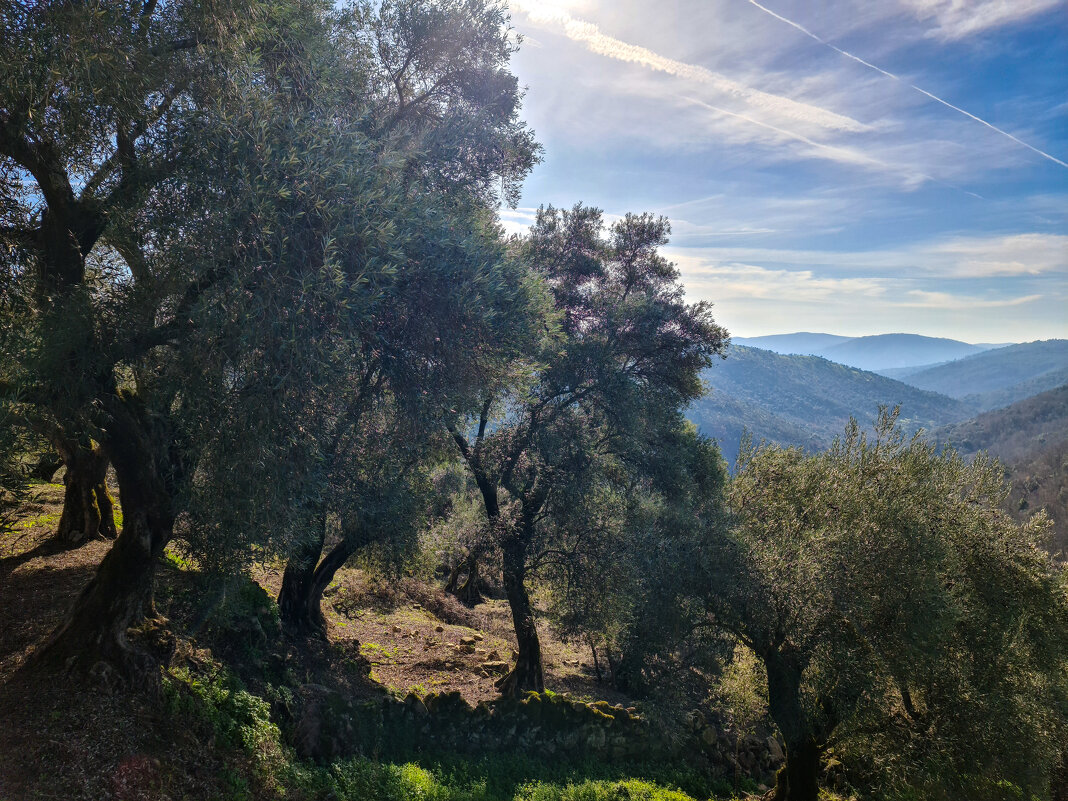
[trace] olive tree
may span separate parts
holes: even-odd
[[[147,4],[134,8],[96,3],[4,6],[4,25],[18,46],[5,51],[0,153],[4,158],[5,239],[20,248],[5,274],[34,297],[31,311],[18,321],[33,330],[12,395],[39,413],[75,422],[103,448],[116,469],[126,525],[40,659],[63,665],[111,664],[149,682],[158,671],[125,637],[129,626],[150,609],[155,563],[167,543],[178,533],[210,563],[240,562],[252,543],[284,553],[311,527],[329,483],[329,444],[364,379],[401,363],[414,384],[454,363],[436,316],[441,308],[483,308],[506,316],[519,289],[497,270],[499,247],[486,205],[423,190],[416,180],[419,152],[407,122],[394,131],[377,125],[379,69],[367,54],[366,41],[331,4]]]
[[[320,494],[307,536],[296,539],[279,598],[283,621],[295,634],[323,631],[315,586],[343,564],[349,537],[322,559],[324,521],[333,514],[351,518],[352,499],[344,497],[349,475],[378,474],[377,492],[391,494],[383,465],[394,463],[387,444],[396,441],[410,457],[440,437],[442,415],[473,407],[480,388],[493,381],[540,321],[537,283],[521,263],[508,257],[494,216],[498,201],[514,201],[520,182],[538,157],[538,149],[518,114],[521,95],[508,61],[515,48],[501,5],[484,0],[438,3],[399,1],[353,7],[336,17],[332,36],[353,48],[344,54],[365,81],[360,92],[343,83],[340,103],[348,96],[365,107],[357,125],[371,141],[388,148],[399,177],[398,192],[412,204],[433,204],[440,219],[404,244],[405,266],[393,279],[389,302],[377,305],[358,335],[331,356],[338,377],[310,382],[301,402],[325,424],[317,437],[328,488]],[[367,410],[391,408],[392,431],[378,430],[377,440],[368,440],[360,431]],[[362,504],[376,505],[364,487]]]
[[[1068,601],[1063,573],[1037,545],[1043,521],[1018,526],[1000,510],[1005,490],[998,465],[979,457],[968,465],[950,450],[939,452],[918,437],[906,441],[896,426],[896,412],[883,412],[871,437],[853,423],[829,451],[813,455],[767,446],[745,448],[728,496],[736,524],[730,537],[715,540],[706,550],[709,610],[715,623],[733,633],[760,658],[766,671],[769,711],[785,740],[787,762],[777,778],[776,798],[805,801],[817,798],[821,753],[830,746],[854,767],[856,776],[890,795],[897,789],[924,787],[954,797],[975,797],[1003,779],[1036,791],[1044,785],[1064,735]]]
[[[668,221],[648,215],[628,215],[605,231],[599,210],[577,206],[572,211],[542,208],[528,238],[515,242],[519,255],[549,287],[549,317],[554,323],[509,382],[485,393],[478,417],[450,421],[450,432],[480,491],[489,529],[502,554],[503,579],[518,643],[518,657],[512,671],[498,683],[505,695],[544,688],[541,652],[527,577],[532,560],[554,536],[551,509],[567,504],[569,495],[594,485],[590,478],[604,461],[628,450],[628,440],[644,428],[644,419],[659,419],[665,410],[678,410],[703,391],[698,374],[726,344],[726,333],[713,322],[708,304],[685,304],[676,268],[657,252],[667,240]]]

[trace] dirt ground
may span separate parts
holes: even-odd
[[[74,550],[57,550],[50,542],[60,516],[64,486],[54,483],[35,486],[11,534],[0,537],[0,801],[35,799],[162,799],[228,797],[225,779],[238,756],[197,741],[192,733],[168,727],[157,699],[39,676],[18,668],[63,618],[111,545],[106,541],[94,541]],[[434,582],[377,578],[355,568],[344,568],[327,590],[323,605],[329,628],[327,642],[293,642],[279,635],[272,638],[270,659],[296,680],[326,684],[354,693],[459,692],[472,704],[498,696],[493,683],[511,663],[515,641],[507,602],[493,599],[468,609]],[[180,552],[160,565],[155,599],[181,647],[194,651],[212,609],[208,581],[180,557]],[[596,682],[589,652],[561,641],[543,624],[539,627],[548,688],[582,699],[629,703],[628,699]],[[282,564],[255,567],[251,575],[272,598],[281,584]],[[229,659],[224,642],[215,642],[217,659]],[[244,675],[254,674],[258,665],[234,665]]]

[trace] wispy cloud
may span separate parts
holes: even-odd
[[[921,308],[943,310],[965,310],[1003,308],[1014,307],[1036,302],[1042,299],[1043,295],[1035,294],[1017,297],[991,299],[982,297],[958,295],[944,292],[919,290],[908,290],[906,299],[895,302],[895,305],[905,308]]]
[[[840,48],[819,36],[800,24],[783,16],[754,0],[745,0],[753,6],[799,31],[810,38],[838,53],[884,76],[909,87],[930,99],[979,123],[987,128],[1046,159],[1068,169],[1068,163],[1020,139],[1008,132],[948,101],[907,81],[899,76],[873,64],[852,53]],[[919,0],[920,5],[952,8],[952,12],[956,14],[958,8],[963,5],[959,0],[936,0]],[[1018,3],[1020,0],[996,0],[992,2],[974,4],[981,7],[1007,7],[1009,3]],[[1041,0],[1031,0],[1021,5],[1037,5]],[[1046,7],[1054,4],[1049,2]],[[1011,13],[1006,9],[1005,14]]]
[[[683,256],[678,260],[691,292],[698,288],[711,289],[716,300],[755,299],[777,299],[788,297],[797,302],[840,302],[842,298],[860,296],[871,299],[885,296],[898,282],[889,279],[861,277],[836,278],[818,275],[810,270],[774,269],[746,263],[717,263]]]
[[[893,271],[938,278],[987,278],[1001,276],[1033,276],[1068,273],[1068,235],[1026,233],[1005,235],[959,237],[900,248],[865,251],[838,251],[735,247],[672,248],[672,255],[691,254],[711,263],[754,262],[795,268],[806,267],[836,268],[859,272],[880,272]]]
[[[786,118],[825,129],[849,132],[868,131],[869,126],[855,119],[823,108],[759,90],[746,85],[701,66],[680,61],[655,52],[647,48],[620,40],[603,33],[597,25],[574,17],[558,6],[532,0],[511,0],[511,9],[525,13],[533,22],[559,26],[567,37],[586,46],[589,50],[603,56],[625,62],[632,63],[694,83],[706,85],[718,91],[742,100],[752,107]]]
[[[882,170],[893,170],[889,165],[856,149],[822,143],[800,134],[753,118],[749,116],[718,107],[695,98],[681,96],[685,101],[719,114],[723,114],[761,127],[809,146],[813,155],[849,164]]]
[[[983,277],[1025,275],[1036,275],[1059,272],[1068,272],[1068,236],[1044,234],[1018,234],[996,237],[962,237],[931,247],[927,251],[930,255],[943,258],[953,265],[953,275],[960,277]]]
[[[1056,7],[1063,0],[903,0],[905,6],[921,19],[933,19],[936,25],[929,34],[943,40],[955,40],[964,38],[986,30],[1021,21]]]

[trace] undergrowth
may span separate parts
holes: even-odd
[[[278,726],[271,721],[269,702],[251,693],[227,667],[214,661],[204,666],[171,668],[163,677],[164,707],[176,725],[188,727],[202,740],[238,755],[226,778],[227,799],[242,801],[289,799],[296,801],[520,801],[700,801],[731,796],[729,784],[709,788],[698,775],[681,766],[649,765],[612,766],[595,763],[568,764],[514,754],[473,758],[452,754],[399,753],[350,758],[322,766],[300,760],[283,740]]]

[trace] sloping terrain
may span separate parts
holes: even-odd
[[[687,414],[703,433],[716,438],[725,457],[733,463],[745,428],[756,440],[765,439],[783,445],[795,445],[810,449],[824,448],[839,434],[851,415],[863,424],[874,420],[880,405],[901,406],[901,421],[906,430],[935,427],[970,417],[975,412],[967,403],[930,392],[923,391],[891,379],[812,356],[786,356],[743,346],[730,348],[727,360],[718,362],[704,374],[710,393],[692,405]]]
[[[564,765],[518,753],[481,759],[430,752],[403,756],[404,764],[385,754],[358,755],[323,766],[299,759],[275,722],[286,717],[298,693],[305,689],[359,702],[406,695],[449,694],[472,704],[491,698],[500,663],[511,661],[514,635],[506,602],[498,599],[467,609],[432,580],[377,578],[357,568],[342,568],[324,600],[328,638],[294,641],[281,631],[273,595],[278,591],[281,564],[257,565],[252,578],[225,578],[198,570],[177,550],[169,549],[158,570],[155,603],[160,616],[129,636],[163,661],[160,692],[139,692],[106,671],[88,679],[42,675],[24,669],[26,657],[48,636],[94,573],[112,543],[99,539],[74,550],[60,550],[50,544],[65,493],[62,484],[36,484],[12,531],[0,538],[0,801],[279,801],[407,801],[418,798],[446,801],[501,801],[573,798],[571,785],[587,799],[634,797],[686,801],[710,796],[703,778],[689,796],[633,778],[633,765]],[[570,703],[588,699],[632,703],[630,699],[599,682],[589,652],[558,640],[548,626],[539,626],[548,685]]]
[[[983,451],[1003,461],[1011,488],[1006,509],[1019,520],[1024,520],[1039,510],[1045,510],[1053,522],[1052,552],[1063,554],[1068,546],[1068,384],[966,421],[931,431],[932,440],[941,445],[951,445],[965,457]]]
[[[985,347],[950,339],[929,337],[913,334],[897,333],[854,338],[823,349],[818,355],[833,361],[867,370],[881,370],[944,362],[983,352]]]
[[[806,332],[752,337],[733,337],[733,342],[738,345],[763,349],[785,355],[817,355],[827,348],[849,341],[851,337],[823,333]]]
[[[945,364],[937,365],[901,378],[904,382],[919,388],[971,401],[981,410],[997,408],[1058,386],[1068,380],[1068,340],[1056,339],[1014,345],[983,352]]]
[[[1011,487],[1008,503],[1010,513],[1020,521],[1039,511],[1045,511],[1052,523],[1051,540],[1048,545],[1052,553],[1063,560],[1068,558],[1068,435],[1023,456],[1008,469],[1008,477]]]
[[[1016,462],[1041,449],[1062,439],[1068,439],[1068,383],[997,410],[985,412],[974,418],[935,429],[930,434],[932,441],[953,446],[962,455],[972,455],[979,451],[985,451],[1007,463]]]

